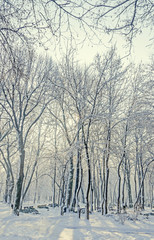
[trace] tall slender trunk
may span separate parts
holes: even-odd
[[[94,201],[93,199],[94,205],[94,210],[96,210],[96,206],[97,204],[96,205],[97,201],[97,197],[98,199],[97,192],[97,187],[98,189],[96,182],[95,169],[95,163],[93,158],[93,183],[94,197]]]
[[[151,211],[153,207],[154,193],[154,185],[152,183],[151,185],[151,189],[150,194],[151,197],[150,200],[151,198],[150,203]]]
[[[8,201],[7,199],[8,204],[11,204],[12,199],[12,195],[14,187],[14,179],[10,180],[10,183],[8,191]]]
[[[111,137],[111,121],[109,120],[108,132],[107,143],[107,150],[106,165],[106,171],[105,186],[105,192],[104,197],[105,195],[104,202],[104,214],[107,214],[108,212],[108,191],[109,175],[109,163],[110,153]]]
[[[141,193],[141,207],[143,211],[144,209],[144,181],[143,181]],[[140,153],[140,158],[141,172],[141,179],[143,179],[144,172],[143,168],[142,157],[142,153]]]
[[[35,187],[34,200],[33,201],[35,205],[36,201],[37,194],[38,186],[38,165],[35,172],[35,178],[36,176],[35,183]]]
[[[130,174],[130,163],[129,159],[128,159],[126,167],[126,171],[127,181],[127,186],[128,194],[129,202],[129,206],[130,208],[133,207],[132,193],[131,189]]]
[[[121,180],[120,169],[123,159],[124,158],[122,158],[118,166],[118,190],[117,205],[117,213],[120,213],[120,203],[121,189]]]
[[[105,189],[105,197],[104,201],[105,199],[104,204],[104,214],[107,214],[108,212],[108,189],[109,175],[109,170],[108,165],[107,163],[106,170],[106,174]]]
[[[4,201],[6,204],[8,201],[8,194],[10,179],[10,173],[11,172],[7,171],[6,181],[5,188]]]
[[[91,195],[90,200],[91,198],[90,207],[90,211],[93,212],[94,196],[94,191],[92,181],[91,182],[91,190],[90,188],[91,192],[90,190]]]
[[[128,127],[128,123],[127,121],[125,128],[124,140],[123,147],[123,151],[122,155],[121,160],[119,163],[118,168],[118,191],[117,206],[117,213],[120,213],[121,209],[120,211],[120,204],[121,188],[121,180],[120,169],[122,164],[125,158],[125,164],[124,168],[126,168],[126,152],[127,136]],[[125,177],[125,172],[124,174],[124,179]],[[124,192],[123,194],[123,199],[124,197]],[[125,185],[125,182],[124,183]],[[123,200],[124,202],[124,199]]]
[[[97,174],[97,209],[101,208],[100,207],[101,201],[103,199],[101,199],[103,195],[103,183],[102,174],[100,160],[98,157],[98,161]]]
[[[126,158],[125,156],[125,160],[124,173],[123,181],[122,190],[122,207],[124,211],[125,203],[125,190],[126,176]]]
[[[56,163],[55,161],[54,172],[53,185],[53,209],[55,206],[56,201],[55,203],[56,197],[56,195],[55,197],[56,193]]]
[[[77,201],[76,196],[77,198],[77,192],[79,184],[80,170],[81,155],[81,151],[79,146],[78,145],[77,154],[77,158],[76,171],[75,186],[73,199],[72,203],[72,207],[74,210]],[[77,143],[79,143],[79,132],[78,130]]]
[[[136,170],[138,178],[138,184],[140,190],[140,188],[142,179],[141,172],[140,158],[139,155],[139,139],[136,133],[135,137],[136,143]],[[140,205],[141,207],[141,194],[140,192],[140,196],[137,196],[135,197],[139,197],[139,202],[138,202]]]
[[[138,179],[139,187],[140,189],[142,179],[141,178],[141,171],[140,166],[138,161],[138,169],[137,167],[138,173]],[[141,193],[140,191],[139,201],[140,207],[141,205]]]
[[[91,171],[90,160],[88,148],[88,145],[86,141],[84,141],[85,148],[87,160],[88,172],[88,183],[86,197],[86,217],[88,221],[89,219],[89,197],[91,182]]]
[[[19,149],[20,159],[19,174],[17,182],[16,193],[16,197],[15,201],[14,210],[15,215],[19,215],[19,211],[21,198],[22,188],[24,176],[24,167],[25,153],[23,141],[22,133],[19,133]]]
[[[81,211],[80,213],[79,199],[79,193],[82,185],[83,175],[83,170],[81,165],[81,161],[80,164],[81,172],[81,176],[80,183],[77,190],[77,195],[76,193],[77,197],[76,195],[77,202],[77,206],[79,217],[80,219],[80,215]]]
[[[135,189],[135,196],[137,199],[137,173],[138,159],[138,154],[139,156],[138,149],[138,138],[136,134],[135,133],[135,137],[136,149],[136,156],[135,169],[134,179]]]
[[[99,171],[97,166],[97,204],[96,202],[97,206],[97,211],[100,207],[100,184],[101,186],[99,179]]]
[[[73,153],[71,153],[70,160],[70,165],[69,178],[68,182],[67,195],[67,208],[69,208],[71,203],[72,196],[73,186],[73,176],[74,172],[73,165]]]
[[[62,216],[64,212],[65,198],[64,190],[65,188],[65,183],[64,174],[63,172],[62,181],[62,186],[61,199],[60,203],[61,207],[61,214]]]
[[[101,208],[102,212],[102,216],[104,213],[104,207],[105,193],[105,174],[106,176],[105,171],[106,167],[105,169],[106,166],[105,163],[106,149],[105,149],[103,153],[103,175],[102,186],[102,190],[101,188],[102,192],[101,191],[102,195],[102,201],[101,206],[102,210]]]
[[[152,159],[147,165],[145,171],[144,171],[141,183],[138,193],[136,200],[134,204],[134,210],[136,210],[139,202],[139,205],[140,204],[139,199],[140,201],[141,190],[142,192],[142,187],[144,183],[145,177],[149,166],[153,161],[154,163],[154,159]]]
[[[82,199],[82,203],[86,204],[85,203],[85,196],[84,191],[82,185],[81,186],[81,191]]]
[[[12,198],[12,194],[14,187],[14,178],[11,164],[10,159],[10,147],[9,140],[8,138],[7,145],[7,159],[5,156],[2,150],[0,148],[0,151],[2,155],[3,159],[5,163],[4,168],[6,172],[6,184],[5,188],[4,201],[9,204],[11,203]]]
[[[135,163],[135,167],[134,180],[135,194],[136,199],[137,197],[137,162]]]

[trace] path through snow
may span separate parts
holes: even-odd
[[[78,214],[68,213],[61,217],[58,209],[50,209],[50,211],[45,210],[41,210],[39,215],[27,214],[21,213],[19,217],[13,215],[10,209],[6,204],[0,203],[0,240],[97,240],[105,240],[109,239],[122,240],[136,240],[154,240],[154,216],[151,216],[147,219],[143,216],[138,220],[134,222],[130,220],[126,220],[122,225],[117,216],[103,216],[99,213],[93,213],[90,217],[89,221],[85,219],[85,215],[82,215],[80,220],[77,215]]]

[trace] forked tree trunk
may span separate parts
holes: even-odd
[[[145,178],[149,165],[153,162],[154,162],[154,159],[152,159],[147,165],[143,175],[140,187],[138,193],[136,200],[134,204],[134,210],[137,210],[138,204],[140,204],[140,201],[139,203],[141,193]]]
[[[143,211],[144,209],[144,180],[142,184],[141,195],[141,207]],[[141,178],[143,179],[144,172],[143,168],[142,159],[142,154],[140,154],[140,158],[141,172]]]
[[[30,178],[26,187],[21,198],[20,208],[22,208],[22,205],[26,195],[30,186],[31,182],[32,181],[36,166],[37,166],[37,160],[36,160],[33,166],[32,172]]]

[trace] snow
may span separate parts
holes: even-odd
[[[102,240],[110,239],[121,240],[127,240],[125,239],[134,240],[143,240],[154,239],[154,215],[147,216],[139,215],[137,221],[129,219],[129,221],[124,213],[120,218],[118,215],[111,215],[103,216],[99,213],[96,212],[90,215],[90,219],[89,221],[85,219],[85,214],[81,214],[81,219],[78,219],[78,215],[74,213],[67,213],[63,216],[60,216],[60,209],[56,208],[54,209],[50,208],[49,212],[45,209],[38,209],[40,213],[39,215],[35,215],[31,213],[28,214],[24,213],[20,213],[20,216],[15,216],[11,211],[10,207],[0,202],[0,240],[96,240],[94,239]],[[133,211],[131,218],[135,218]]]

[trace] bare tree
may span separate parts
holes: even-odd
[[[13,1],[2,1],[0,5],[0,44],[7,51],[11,51],[12,40],[17,37],[19,41],[30,44],[36,42],[41,44],[45,44],[46,40],[55,40],[59,41],[63,36],[76,39],[76,36],[78,36],[77,29],[82,29],[84,33],[83,40],[91,35],[91,39],[97,34],[98,39],[100,33],[109,32],[119,32],[123,34],[131,41],[135,35],[140,33],[145,28],[149,27],[153,29],[153,9],[154,5],[152,0],[115,0],[113,4],[111,0],[92,2],[88,0],[71,1],[67,0],[63,1],[53,0],[50,1],[46,0],[42,1],[18,0],[17,2]]]
[[[16,53],[17,55],[16,60],[16,64],[13,69],[11,64],[11,68],[2,69],[1,74],[1,80],[0,84],[2,91],[2,99],[0,104],[10,119],[16,131],[18,139],[19,156],[20,160],[19,169],[19,175],[17,183],[17,191],[14,209],[15,214],[17,214],[20,206],[22,187],[24,176],[25,149],[26,141],[30,131],[42,115],[47,105],[51,100],[53,98],[47,99],[46,96],[47,89],[46,84],[46,80],[49,78],[52,67],[51,62],[44,61],[44,65],[40,59],[37,63],[33,54],[32,54],[30,58],[26,51],[19,51],[19,49]]]
[[[14,187],[14,176],[12,164],[12,159],[16,153],[17,151],[14,146],[14,143],[17,141],[10,141],[10,138],[7,136],[6,142],[2,144],[4,145],[0,147],[0,154],[2,158],[2,160],[0,162],[2,165],[6,173],[6,184],[4,198],[4,202],[10,204],[12,200],[12,195]]]

